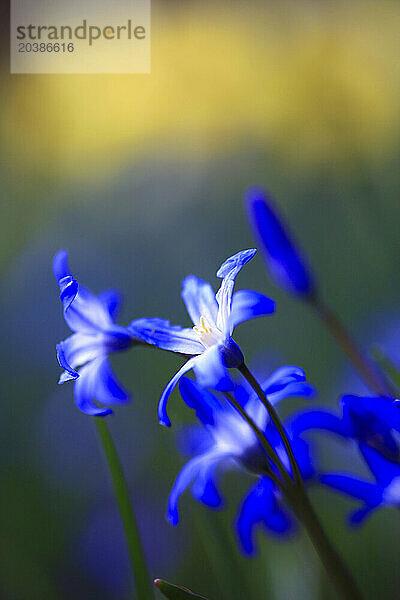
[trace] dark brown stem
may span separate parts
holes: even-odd
[[[367,385],[374,393],[380,396],[394,397],[394,391],[384,376],[372,361],[367,358],[352,338],[338,317],[330,307],[326,305],[318,295],[310,297],[309,302],[338,344]]]
[[[270,402],[256,379],[244,363],[238,367],[238,369],[249,383],[257,394],[260,400],[265,406],[272,421],[277,429],[285,448],[292,470],[295,479],[298,485],[302,487],[303,485],[303,480],[287,434],[274,407]]]

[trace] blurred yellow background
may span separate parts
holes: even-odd
[[[58,177],[97,176],[141,156],[164,150],[192,160],[252,145],[270,149],[280,161],[298,168],[312,168],[317,163],[342,165],[352,158],[383,161],[399,138],[400,71],[399,54],[400,4],[396,2],[300,2],[285,0],[281,2],[187,2],[183,8],[181,3],[152,2],[152,75],[11,76],[3,97],[1,115],[1,131],[13,167],[50,173]]]

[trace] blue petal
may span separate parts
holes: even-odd
[[[211,325],[216,323],[218,311],[218,306],[214,292],[210,284],[193,275],[190,275],[183,280],[182,298],[194,325],[199,325],[201,316],[205,317]]]
[[[292,528],[292,523],[290,517],[280,506],[276,498],[273,483],[268,479],[264,477],[258,480],[245,498],[241,507],[237,523],[237,530],[242,549],[248,555],[253,555],[256,549],[254,543],[255,529],[258,524],[263,524],[273,533],[279,535],[286,535]]]
[[[93,393],[96,400],[102,404],[110,405],[115,404],[122,404],[127,403],[130,399],[129,393],[118,381],[111,368],[108,358],[104,358],[97,363],[97,370],[95,375],[93,375]]]
[[[65,250],[61,250],[55,257],[53,261],[53,269],[60,288],[60,298],[63,304],[64,318],[70,328],[74,331],[92,332],[112,327],[113,322],[107,309],[101,300],[88,290],[82,286],[78,285],[77,281],[71,275],[68,265],[68,254]]]
[[[67,276],[59,280],[60,294],[60,299],[63,305],[64,315],[72,303],[75,299],[77,295],[79,290],[79,286],[77,281],[71,276]]]
[[[304,258],[296,247],[288,230],[273,208],[271,200],[263,189],[259,187],[252,187],[247,190],[245,199],[248,219],[252,230],[262,249],[269,268],[270,274],[277,284],[294,293],[303,296],[311,295],[315,290],[315,285],[311,271]]]
[[[365,444],[360,444],[360,450],[363,456],[375,478],[378,483],[386,487],[397,477],[400,477],[400,464],[389,459],[378,451]]]
[[[186,425],[178,430],[177,435],[177,445],[181,453],[191,456],[207,452],[215,443],[211,432],[206,428],[196,423],[191,425]]]
[[[264,316],[271,314],[275,311],[275,302],[263,294],[249,290],[239,290],[233,294],[232,301],[231,310],[229,318],[229,329],[231,333],[236,326],[237,325],[251,319]]]
[[[247,249],[239,252],[225,260],[218,270],[216,274],[217,278],[228,278],[235,279],[236,276],[245,264],[253,258],[257,251],[256,249]]]
[[[58,344],[57,348],[60,365],[64,368],[67,368],[60,362],[60,358],[68,364],[70,368],[75,369],[89,361],[94,359],[101,354],[104,354],[104,338],[99,334],[74,333],[63,341]]]
[[[198,357],[193,357],[188,360],[174,376],[169,382],[163,392],[158,405],[158,415],[160,424],[168,427],[171,426],[171,422],[168,416],[167,411],[167,404],[169,397],[179,381],[181,377],[193,367]]]
[[[120,310],[122,305],[122,294],[118,290],[114,289],[105,290],[98,295],[99,299],[104,305],[108,311],[112,320],[115,321],[118,316]]]
[[[215,477],[215,470],[219,461],[226,458],[230,455],[218,452],[212,453],[211,451],[208,455],[209,458],[207,462],[204,462],[199,470],[192,487],[192,493],[195,499],[211,508],[220,508],[223,504],[223,500],[216,486]]]
[[[214,413],[219,410],[221,410],[221,406],[216,396],[193,380],[183,377],[180,381],[179,389],[184,402],[191,408],[195,410],[196,415],[203,424],[210,425],[214,425]]]
[[[70,328],[74,331],[91,332],[104,331],[113,327],[113,322],[107,309],[97,296],[83,286],[79,285],[78,291],[77,295],[66,310],[64,303],[64,318]]]
[[[267,380],[262,383],[262,388],[264,392],[268,395],[280,390],[290,383],[297,381],[305,381],[306,377],[305,372],[300,368],[296,366],[285,366],[276,370]]]
[[[217,293],[216,297],[219,307],[217,321],[217,327],[225,334],[230,334],[229,325],[229,318],[231,307],[232,296],[235,279],[240,270],[248,261],[252,259],[256,252],[255,248],[242,251],[227,259],[221,266],[217,272],[217,277],[223,278],[219,291]]]
[[[309,444],[300,438],[292,438],[291,441],[292,448],[301,473],[304,480],[308,480],[314,477],[315,471],[311,457]]]
[[[68,250],[60,250],[55,256],[53,260],[53,269],[54,275],[57,281],[57,282],[66,277],[71,275],[71,273],[68,264]]]
[[[323,409],[319,410],[314,410],[300,411],[291,417],[290,422],[290,430],[294,436],[298,436],[309,430],[317,429],[318,430],[325,430],[344,437],[349,437],[349,433],[341,419],[334,414],[326,410]]]
[[[194,371],[199,384],[205,387],[210,387],[222,391],[232,390],[233,384],[223,363],[220,348],[216,345],[209,348],[196,358],[193,366]]]
[[[98,407],[95,403],[96,385],[96,379],[98,367],[97,361],[94,361],[84,366],[80,369],[79,376],[74,385],[74,393],[76,405],[84,413],[88,415],[102,417],[112,413],[111,409]]]
[[[204,481],[198,476],[193,486],[192,491],[193,495],[197,500],[205,505],[210,508],[220,508],[224,503],[223,499],[218,490],[214,482],[211,477],[207,480]]]
[[[61,384],[71,380],[76,380],[79,376],[78,372],[73,368],[72,368],[67,359],[65,354],[64,347],[64,343],[60,341],[60,343],[56,345],[57,359],[61,367],[66,371],[61,375],[58,383]]]
[[[269,400],[274,406],[283,399],[290,397],[312,397],[316,392],[315,388],[311,385],[307,383],[303,382],[293,382],[288,384],[281,390],[267,396]]]
[[[202,353],[204,349],[203,345],[199,342],[192,328],[183,328],[177,325],[171,325],[168,320],[156,318],[143,318],[132,321],[128,326],[127,329],[132,336],[136,337],[149,344],[154,345],[162,349],[184,354],[195,355]]]
[[[343,409],[343,414],[345,419],[349,419],[354,423],[358,422],[364,417],[371,418],[371,416],[375,416],[375,421],[379,421],[387,426],[389,430],[394,429],[400,432],[400,412],[393,399],[382,397],[364,397],[352,395],[346,395],[341,398],[341,402]]]
[[[349,525],[352,526],[358,526],[362,524],[365,520],[367,517],[371,515],[371,513],[375,507],[371,508],[372,507],[365,507],[352,512],[349,516]]]
[[[324,484],[335,489],[336,490],[352,497],[363,501],[369,506],[378,506],[382,501],[382,487],[381,487],[369,482],[361,480],[351,476],[343,474],[326,474],[320,476],[320,481]]]
[[[174,484],[168,499],[167,515],[167,519],[171,525],[177,525],[179,521],[178,502],[180,497],[189,486],[197,475],[201,467],[207,465],[211,453],[206,453],[206,454],[198,456],[189,461],[183,468],[179,474]]]

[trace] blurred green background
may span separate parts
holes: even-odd
[[[9,75],[6,2],[2,6],[3,46],[0,95],[1,243],[0,345],[1,399],[0,440],[0,597],[9,600],[124,600],[132,597],[125,547],[92,421],[75,408],[71,386],[56,386],[60,370],[55,359],[55,343],[67,336],[50,262],[58,248],[69,248],[72,273],[95,292],[111,286],[123,290],[125,301],[121,324],[140,316],[159,316],[184,325],[187,317],[180,295],[181,280],[191,271],[215,284],[214,272],[225,257],[254,244],[244,218],[242,198],[248,184],[264,184],[272,193],[310,257],[326,297],[366,346],[377,341],[395,358],[400,359],[399,263],[400,3],[389,1],[345,2],[301,0],[273,2],[152,0],[152,75]],[[231,529],[247,479],[235,473],[225,476],[223,487],[229,505],[224,512],[208,512],[187,495],[182,500],[182,523],[176,530],[163,520],[168,492],[184,460],[176,449],[176,431],[192,418],[175,392],[169,407],[176,427],[168,431],[157,426],[156,406],[162,388],[181,363],[177,356],[137,348],[113,361],[116,371],[135,396],[132,404],[119,410],[108,420],[123,459],[144,537],[152,575],[181,583],[215,600],[335,598],[307,538],[282,543],[260,536],[261,555],[252,561],[241,557]],[[277,300],[276,316],[240,327],[236,337],[249,360],[264,363],[266,372],[282,364],[299,364],[319,391],[318,403],[335,407],[339,394],[364,389],[324,330],[307,309],[272,286],[259,256],[239,275],[238,286],[256,288]],[[400,515],[392,509],[375,514],[361,530],[348,532],[344,520],[352,502],[321,489],[312,496],[330,535],[347,560],[367,598],[394,599],[400,595]],[[363,469],[356,453],[319,437],[323,465],[354,471]]]

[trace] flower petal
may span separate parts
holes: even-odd
[[[68,325],[73,331],[92,332],[104,330],[112,328],[113,322],[107,309],[97,296],[83,286],[79,285],[78,291],[74,299],[67,308],[64,307],[64,318]]]
[[[181,377],[193,367],[198,357],[192,357],[184,364],[169,382],[165,388],[160,399],[158,406],[158,415],[160,424],[168,427],[171,426],[171,422],[167,414],[167,404],[169,397],[179,381]]]
[[[180,381],[179,387],[182,398],[187,405],[194,410],[198,419],[205,425],[214,425],[214,412],[221,409],[220,403],[214,394],[213,394],[195,381],[186,377],[182,377]]]
[[[58,251],[53,260],[53,269],[54,275],[58,283],[62,279],[68,276],[72,276],[68,264],[68,251],[63,249],[63,250]]]
[[[108,310],[105,306],[103,302],[88,290],[78,284],[75,278],[73,278],[68,265],[68,252],[65,250],[60,250],[53,259],[53,270],[60,288],[60,298],[63,304],[64,318],[70,328],[74,331],[81,331],[92,332],[96,330],[105,329],[109,328],[113,323]]]
[[[187,310],[192,320],[194,325],[199,325],[201,316],[205,317],[210,324],[215,324],[217,319],[218,310],[218,306],[214,292],[210,284],[193,275],[190,275],[184,279],[182,285],[182,298],[185,304]]]
[[[136,337],[149,344],[154,345],[162,349],[184,354],[195,355],[202,353],[204,349],[203,345],[199,342],[192,328],[183,328],[177,325],[171,325],[168,320],[156,318],[143,318],[132,321],[128,326],[127,329],[132,336]]]
[[[219,307],[217,321],[217,327],[223,332],[227,334],[229,333],[229,325],[228,321],[231,309],[231,302],[235,279],[241,269],[248,261],[252,259],[256,252],[256,249],[247,249],[239,252],[226,260],[217,271],[216,276],[223,279],[219,290],[217,293],[216,297]]]
[[[61,342],[56,345],[57,359],[60,365],[65,371],[61,375],[58,382],[59,385],[71,380],[76,380],[79,376],[78,372],[73,368],[72,368],[67,359],[64,350],[64,344],[65,343]]]
[[[305,259],[296,247],[287,228],[277,214],[276,210],[273,209],[271,200],[262,188],[252,187],[246,191],[246,202],[247,216],[254,235],[262,248],[271,276],[278,285],[293,293],[303,296],[311,295],[315,290],[315,283],[310,269],[307,264]]]
[[[367,397],[352,395],[346,395],[341,398],[341,402],[343,409],[343,416],[344,420],[349,420],[360,423],[361,420],[366,419],[370,424],[371,420],[371,416],[375,417],[375,421],[386,425],[388,429],[395,429],[400,432],[400,411],[398,407],[391,398],[381,397]]]
[[[306,377],[305,372],[300,368],[296,366],[285,366],[278,369],[266,380],[262,384],[262,388],[264,392],[268,395],[280,390],[285,387],[289,383],[296,381],[305,381]]]
[[[231,310],[229,318],[229,329],[231,334],[236,325],[254,318],[265,316],[271,314],[275,311],[275,302],[271,299],[264,295],[255,291],[249,290],[239,290],[233,294],[232,301]]]
[[[120,384],[112,370],[108,358],[103,358],[102,360],[98,361],[96,374],[93,374],[94,381],[93,385],[94,389],[94,395],[97,401],[104,405],[121,404],[129,403],[130,397],[129,392]]]
[[[168,499],[167,519],[171,525],[177,525],[179,521],[178,502],[180,497],[192,482],[197,475],[200,468],[208,463],[210,452],[196,457],[191,460],[184,466],[176,479]]]
[[[253,258],[257,251],[256,249],[246,249],[239,252],[225,260],[218,270],[216,276],[224,279],[228,277],[234,280],[236,276],[245,264]]]
[[[92,361],[80,369],[79,376],[74,385],[74,394],[77,407],[85,414],[93,416],[105,416],[112,413],[111,409],[98,407],[94,402],[96,391],[96,381],[98,366],[97,361]]]
[[[291,417],[290,422],[290,429],[293,435],[296,436],[302,435],[304,432],[315,429],[328,431],[346,438],[349,437],[349,432],[340,418],[333,413],[321,408],[320,410],[316,410],[300,411]]]
[[[220,508],[223,504],[223,500],[217,488],[215,480],[215,470],[217,465],[222,459],[226,459],[230,457],[230,454],[221,452],[210,453],[208,455],[208,460],[201,465],[192,487],[192,493],[195,499],[211,508]]]
[[[382,488],[372,483],[358,479],[354,477],[344,474],[324,474],[319,478],[322,483],[338,491],[357,499],[364,501],[369,506],[378,506],[382,501]]]
[[[242,503],[237,523],[237,530],[242,549],[247,555],[251,555],[255,554],[254,536],[256,525],[263,524],[273,533],[281,536],[289,533],[293,526],[292,521],[286,511],[282,509],[277,499],[273,483],[267,478],[263,477],[258,480],[256,484],[252,487]]]
[[[74,369],[94,359],[104,353],[103,335],[99,334],[74,333],[63,341],[58,344],[57,349],[60,348],[59,353],[62,353],[65,360],[72,369]],[[64,368],[66,367],[59,361],[61,366]]]
[[[217,345],[213,345],[196,358],[193,367],[198,383],[204,387],[210,387],[217,390],[226,391],[233,389],[233,384],[223,363],[220,349]]]
[[[366,443],[363,443],[359,445],[363,457],[378,483],[386,487],[396,478],[400,477],[400,466],[399,462],[394,462],[386,457],[380,452],[376,450]]]
[[[275,405],[283,399],[290,397],[309,397],[313,396],[316,392],[315,388],[311,385],[305,382],[293,382],[288,384],[282,389],[274,393],[268,395],[268,399],[271,403],[271,404]]]
[[[98,297],[105,307],[109,313],[111,318],[114,322],[116,318],[117,318],[122,305],[122,294],[118,290],[114,289],[107,289],[100,293]]]
[[[75,299],[78,293],[79,287],[78,282],[71,276],[67,276],[59,280],[60,295],[60,299],[63,305],[64,315],[65,315],[70,306]]]

